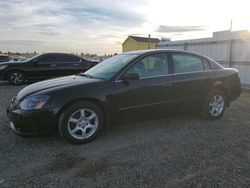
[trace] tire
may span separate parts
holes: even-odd
[[[24,83],[25,79],[24,73],[23,72],[18,70],[14,70],[14,71],[9,72],[7,76],[7,78],[10,84],[15,85],[20,85]]]
[[[224,93],[225,92],[223,92],[219,90],[214,90],[208,94],[204,102],[204,104],[201,115],[205,118],[207,119],[214,120],[221,118],[224,113],[226,107],[227,99]]]
[[[104,126],[104,116],[102,110],[94,103],[87,101],[81,101],[74,103],[66,108],[61,114],[59,120],[59,124],[58,126],[59,132],[63,138],[72,143],[77,144],[84,144],[89,142],[95,139],[101,131]]]

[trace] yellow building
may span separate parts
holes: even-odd
[[[157,38],[150,38],[150,39],[146,37],[129,36],[128,37],[123,43],[122,46],[122,51],[125,52],[139,50],[144,50],[148,49],[148,46],[150,46],[150,49],[156,49],[157,45],[159,41],[159,39]],[[150,45],[148,45],[149,41],[150,41]]]

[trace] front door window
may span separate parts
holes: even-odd
[[[142,60],[137,61],[134,65],[132,65],[127,72],[128,73],[138,73],[140,78],[154,77],[166,75],[168,74],[168,63],[166,54],[153,54],[141,59]]]

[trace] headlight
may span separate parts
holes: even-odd
[[[1,70],[7,67],[9,65],[1,65],[0,67],[0,71]]]
[[[28,98],[24,100],[20,103],[20,108],[24,110],[30,110],[39,109],[43,108],[43,107],[49,99],[49,96],[43,95],[39,95],[41,96],[35,96]]]

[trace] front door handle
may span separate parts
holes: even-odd
[[[58,66],[56,65],[58,64],[52,64],[49,66],[54,67]]]

